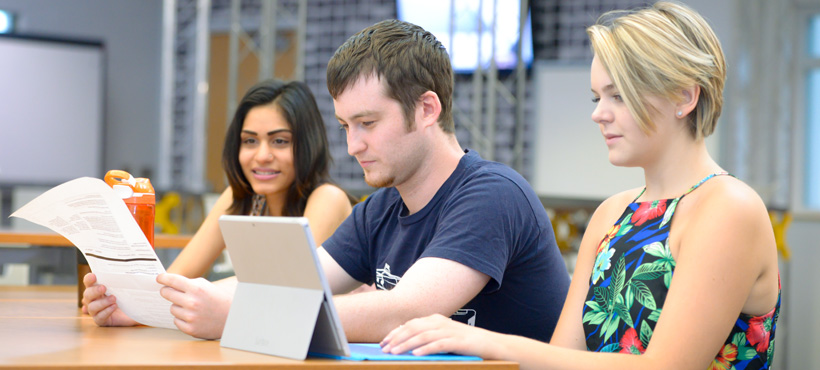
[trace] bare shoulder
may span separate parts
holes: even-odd
[[[728,176],[722,176],[705,183],[697,190],[690,195],[693,201],[689,208],[690,218],[694,220],[701,219],[725,219],[726,224],[735,221],[745,221],[737,225],[744,225],[748,224],[756,226],[768,225],[768,213],[766,205],[756,191],[741,180]]]
[[[214,203],[211,208],[210,214],[222,215],[227,213],[228,208],[232,205],[233,201],[233,197],[232,188],[229,186],[222,192]]]
[[[326,201],[335,201],[342,200],[349,203],[348,196],[346,192],[338,186],[333,184],[323,184],[316,188],[309,196],[309,200],[315,198],[320,199]]]
[[[312,205],[318,206],[322,209],[326,210],[331,209],[338,209],[342,211],[346,214],[353,208],[347,193],[337,185],[329,184],[323,184],[318,187],[308,196],[307,205],[308,208],[313,208]]]
[[[673,226],[673,232],[678,228],[677,240],[672,243],[672,254],[678,262],[676,275],[684,269],[698,270],[698,275],[727,278],[733,286],[749,288],[741,312],[753,315],[760,315],[769,312],[775,304],[778,296],[778,262],[775,238],[766,206],[760,196],[749,186],[740,180],[729,176],[720,176],[704,183],[697,189],[681,200],[675,213],[677,226]]]
[[[229,186],[222,192],[221,197],[227,197],[231,198],[233,197],[232,188]]]
[[[740,180],[730,176],[722,176],[706,182],[686,197],[679,207],[682,225],[685,229],[683,237],[700,244],[704,240],[713,240],[731,251],[758,251],[762,253],[771,252],[776,247],[767,208],[760,196],[749,186]]]

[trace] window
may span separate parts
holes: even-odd
[[[14,18],[13,14],[5,10],[0,10],[0,33],[12,33],[14,30]]]
[[[525,65],[531,64],[533,52],[529,16],[525,24],[523,37],[519,38],[520,12],[520,1],[486,1],[398,0],[397,5],[397,14],[399,19],[421,26],[432,33],[444,45],[451,57],[454,71],[470,73],[477,68],[480,59],[482,67],[488,67],[492,50],[492,31],[493,11],[495,3],[497,17],[495,35],[496,48],[495,53],[497,69],[502,70],[513,70],[517,65],[517,45],[520,38],[523,43],[522,55]],[[481,10],[482,20],[481,46],[478,45],[478,14]],[[453,41],[450,40],[451,20],[453,23]],[[451,8],[455,11],[456,16],[451,19]]]
[[[804,138],[796,138],[801,141],[804,149],[801,169],[803,174],[802,189],[799,199],[803,199],[799,207],[808,210],[820,211],[820,14],[815,14],[809,19],[805,44],[806,50],[803,54],[803,63],[806,67],[804,76],[805,80],[804,119]]]

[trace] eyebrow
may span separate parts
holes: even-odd
[[[279,129],[267,132],[267,135],[270,136],[283,132],[292,132],[292,130],[288,129]],[[252,135],[258,136],[258,133],[254,131],[250,130],[243,129],[242,132],[245,133]]]
[[[604,86],[602,90],[604,92],[608,92],[614,90],[615,90],[615,88],[614,84],[609,84],[605,86]],[[594,93],[596,93],[597,92],[593,89],[590,90]]]
[[[376,111],[370,110],[366,110],[357,113],[350,117],[351,120],[359,118],[366,116],[376,115],[379,113]],[[337,115],[335,115],[337,119],[338,120],[344,122],[346,121],[341,117]]]

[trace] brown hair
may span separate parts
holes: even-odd
[[[328,63],[327,72],[327,85],[331,96],[335,99],[361,78],[369,78],[374,76],[386,82],[386,95],[401,104],[408,129],[412,128],[414,121],[414,111],[420,96],[427,91],[432,91],[437,94],[442,107],[438,122],[443,131],[454,134],[454,123],[452,114],[453,74],[448,55],[444,47],[431,33],[416,25],[398,20],[385,20],[368,27],[351,37],[339,47]]]

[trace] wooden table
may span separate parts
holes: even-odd
[[[468,362],[384,362],[380,361],[360,362],[309,358],[303,362],[221,347],[218,341],[198,340],[176,330],[146,327],[108,328],[98,327],[89,316],[81,314],[77,308],[74,286],[29,286],[25,287],[0,287],[0,368],[59,369],[203,369],[340,369],[362,368],[385,370],[412,369],[458,369],[507,370],[518,369],[517,363],[494,361]]]
[[[15,244],[27,244],[35,246],[66,247],[75,247],[70,241],[57,233],[47,232],[30,232],[6,230],[0,230],[0,244],[6,243]],[[184,248],[192,236],[188,235],[156,234],[154,238],[155,248]]]

